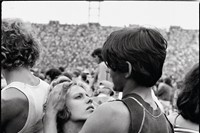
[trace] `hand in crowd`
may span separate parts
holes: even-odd
[[[50,111],[54,111],[56,112],[60,111],[63,108],[65,101],[66,103],[65,98],[66,92],[72,83],[70,79],[64,76],[60,76],[57,80],[56,78],[54,81],[53,80],[50,86],[50,90],[46,105],[46,110],[47,108],[46,112]]]

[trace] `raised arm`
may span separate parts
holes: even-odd
[[[44,133],[57,133],[57,127],[56,118],[58,111],[62,110],[64,106],[65,100],[65,94],[67,90],[64,89],[68,88],[71,83],[69,79],[69,81],[64,77],[59,77],[57,80],[53,81],[50,87],[51,87],[51,92],[49,94],[46,105],[45,106],[45,114],[43,119],[44,127]]]

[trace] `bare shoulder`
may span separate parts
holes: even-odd
[[[13,87],[10,87],[10,88],[4,91],[2,91],[2,96],[1,94],[2,98],[2,99],[7,100],[11,100],[17,98],[23,100],[25,100],[26,102],[27,98],[24,93],[17,89]]]
[[[2,119],[1,117],[2,124],[4,124],[16,118],[17,117],[28,108],[28,100],[24,94],[18,90],[14,88],[10,88],[5,91],[3,91],[1,100],[1,111]]]
[[[120,101],[113,101],[111,102],[107,102],[102,104],[95,110],[93,114],[97,116],[102,118],[103,119],[110,119],[108,120],[115,119],[120,118],[120,120],[124,116],[128,114],[129,114],[129,112],[126,106]]]
[[[174,112],[169,115],[167,117],[171,124],[174,124],[174,121],[178,114],[177,112]]]
[[[110,114],[109,113],[116,115],[121,115],[119,114],[123,115],[124,113],[124,115],[128,113],[128,109],[127,108],[124,104],[123,102],[119,101],[111,101],[113,102],[109,102],[102,104],[103,105],[99,106],[99,110],[100,110],[106,114]]]
[[[128,131],[129,123],[130,123],[129,116],[129,112],[125,105],[120,101],[112,101],[114,102],[110,102],[104,103],[97,108],[94,112],[88,119],[84,125],[82,129],[81,133],[93,133],[91,132],[100,133],[108,133],[112,132],[119,133],[125,133]]]

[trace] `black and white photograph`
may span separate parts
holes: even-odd
[[[132,1],[86,0],[84,1],[3,1],[1,5],[1,132],[4,133],[199,133],[199,0],[157,1],[142,1],[144,0]]]

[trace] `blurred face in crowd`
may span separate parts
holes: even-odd
[[[68,108],[71,113],[71,118],[70,118],[72,121],[85,120],[89,117],[94,110],[93,102],[89,96],[88,95],[86,91],[81,87],[77,85],[75,85],[71,87],[68,92],[66,99],[66,104]]]
[[[50,84],[51,83],[51,79],[50,76],[46,75],[45,81]]]

